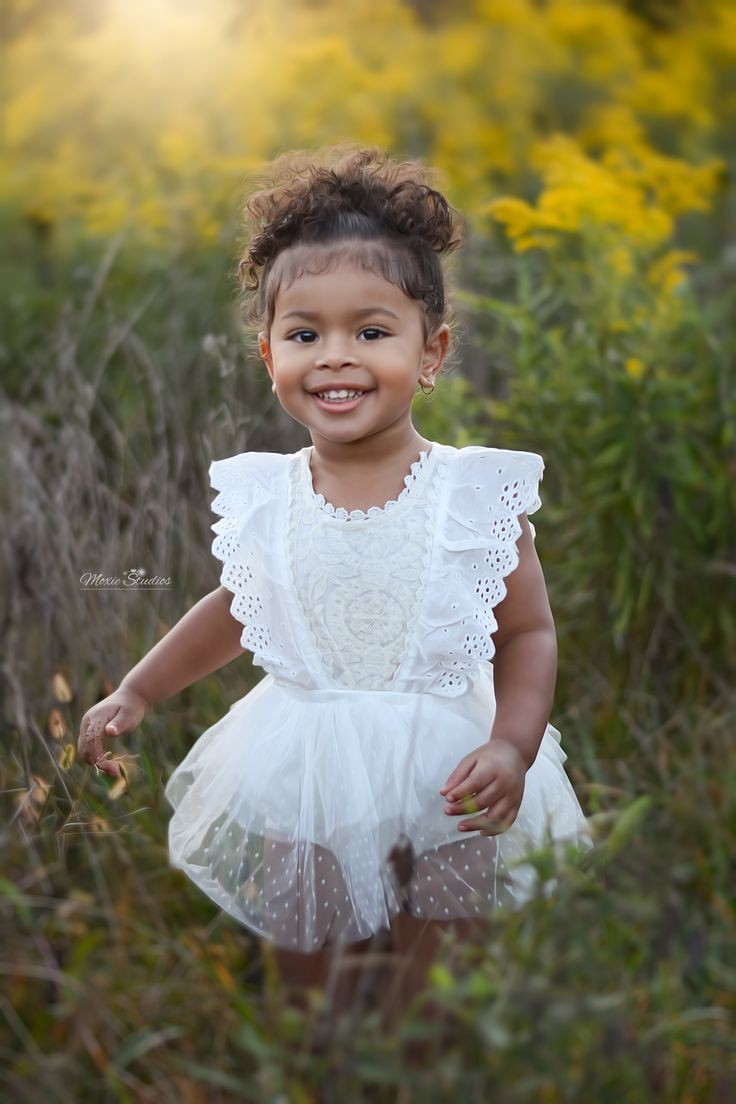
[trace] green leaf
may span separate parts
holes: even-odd
[[[621,850],[634,836],[638,831],[646,815],[653,803],[651,795],[643,795],[636,799],[622,811],[603,845],[603,849],[609,858]]]
[[[33,911],[28,905],[26,895],[21,892],[8,878],[0,877],[0,895],[11,901],[15,907],[18,913],[26,923],[30,924],[32,919]]]

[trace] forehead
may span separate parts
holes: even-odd
[[[341,243],[340,247],[310,246],[298,245],[283,251],[276,260],[281,264],[274,265],[274,311],[277,316],[301,306],[313,310],[328,307],[336,310],[349,309],[357,305],[386,305],[396,312],[420,308],[418,304],[381,271],[375,251],[365,247],[364,243]]]

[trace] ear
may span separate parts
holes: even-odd
[[[273,379],[273,365],[270,344],[266,336],[265,332],[261,331],[258,335],[258,339],[259,353],[267,368],[270,377]]]
[[[426,343],[422,358],[421,370],[425,376],[430,377],[439,372],[448,350],[451,332],[447,324],[443,323],[431,334]]]

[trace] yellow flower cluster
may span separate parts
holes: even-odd
[[[516,252],[535,247],[554,249],[560,242],[560,234],[594,231],[612,243],[609,256],[613,269],[625,274],[631,270],[631,260],[624,242],[650,251],[671,238],[675,216],[689,210],[707,210],[718,182],[723,164],[718,158],[701,167],[693,167],[684,162],[657,154],[640,142],[628,149],[607,149],[599,161],[586,154],[577,141],[566,135],[556,135],[535,144],[530,151],[530,162],[540,172],[544,185],[536,206],[512,196],[497,197],[484,208],[503,224]],[[692,254],[678,253],[677,260],[693,259]],[[668,262],[671,271],[673,252]]]
[[[127,220],[156,242],[181,234],[209,239],[230,228],[250,171],[285,148],[316,147],[346,138],[422,157],[443,169],[446,189],[472,220],[487,224],[489,194],[501,192],[489,208],[509,232],[515,249],[557,249],[569,234],[590,234],[622,277],[637,263],[631,251],[666,247],[680,213],[709,210],[722,163],[693,164],[695,150],[711,147],[736,112],[727,77],[736,59],[736,12],[730,0],[703,0],[661,35],[615,0],[485,0],[436,8],[431,19],[406,0],[321,0],[272,0],[236,6],[222,0],[187,6],[171,0],[110,0],[97,20],[84,28],[56,4],[25,16],[26,0],[7,0],[14,32],[5,44],[5,145],[0,157],[0,202],[52,223],[73,217],[95,234],[113,233]],[[531,170],[540,176],[544,186],[534,205],[520,197]],[[669,154],[658,152],[645,124],[654,120],[667,134]]]

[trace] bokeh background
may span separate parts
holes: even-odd
[[[335,1099],[516,1101],[729,1101],[736,1098],[733,856],[736,851],[736,555],[736,280],[736,3],[723,0],[5,0],[2,30],[5,141],[0,155],[1,307],[0,373],[3,870],[0,874],[0,1083],[15,1101],[309,1101],[329,1098],[300,1013],[281,1005],[271,968],[248,935],[167,865],[165,779],[198,735],[261,677],[248,655],[160,706],[113,750],[127,769],[123,784],[96,776],[74,755],[80,719],[201,596],[219,584],[211,549],[208,461],[246,449],[294,451],[310,439],[277,405],[236,303],[241,207],[253,177],[280,151],[352,141],[432,163],[472,232],[453,269],[459,354],[431,397],[417,395],[414,424],[430,439],[540,451],[546,465],[535,529],[559,637],[559,676],[552,721],[562,733],[569,772],[596,836],[590,859],[560,871],[560,893],[499,919],[496,938],[463,977],[437,962],[432,985],[447,1014],[440,1029],[415,1016],[414,1030],[439,1031],[432,1068],[407,1062],[401,1035],[385,1040],[370,1016],[336,1034],[329,1088]],[[82,589],[84,572],[115,576],[137,569],[172,580],[164,589]]]

